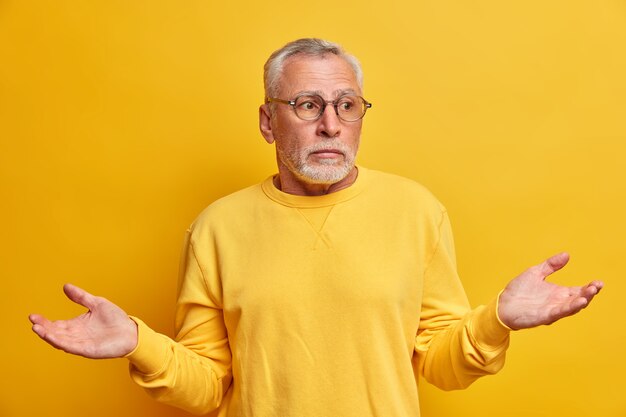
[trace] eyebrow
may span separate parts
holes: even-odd
[[[335,90],[333,93],[334,98],[337,98],[346,95],[358,95],[356,91],[355,90],[350,88],[351,89],[343,89]],[[305,95],[318,95],[323,98],[324,98],[323,92],[319,90],[305,90],[297,93],[296,96],[297,97]]]

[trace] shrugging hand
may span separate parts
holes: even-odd
[[[602,281],[593,281],[582,287],[567,287],[554,284],[545,281],[546,277],[564,267],[569,260],[569,256],[566,252],[553,256],[542,263],[530,268],[511,281],[502,292],[499,299],[498,314],[503,323],[513,329],[521,329],[550,324],[564,317],[575,314],[587,306],[604,285]]]
[[[131,352],[137,344],[137,326],[122,309],[104,298],[95,296],[71,284],[65,284],[63,289],[68,298],[74,302],[85,307],[89,310],[78,317],[67,320],[50,321],[41,315],[32,314],[28,317],[33,324],[32,329],[40,337],[54,347],[69,353],[90,358],[110,358],[121,357]]]

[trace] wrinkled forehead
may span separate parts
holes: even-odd
[[[278,86],[278,91],[281,97],[291,98],[297,95],[305,93],[315,93],[327,99],[332,99],[347,93],[360,94],[361,92],[354,69],[345,59],[333,54],[326,54],[322,56],[311,56],[300,54],[288,58],[285,62]]]

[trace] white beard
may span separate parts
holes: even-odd
[[[355,152],[343,143],[338,141],[320,143],[300,150],[294,149],[290,149],[285,151],[277,148],[279,157],[282,163],[296,176],[303,181],[312,184],[333,184],[338,182],[347,177],[354,167],[355,156]],[[339,150],[343,155],[343,160],[339,160],[323,158],[314,164],[309,162],[309,157],[312,153],[325,150],[326,149],[332,149]]]

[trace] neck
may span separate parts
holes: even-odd
[[[356,166],[354,166],[347,176],[336,183],[328,184],[319,184],[306,182],[296,177],[290,172],[285,172],[285,169],[279,169],[279,175],[274,178],[274,185],[280,190],[285,193],[304,196],[315,196],[324,195],[339,191],[350,186],[356,181],[358,174],[358,170]]]

